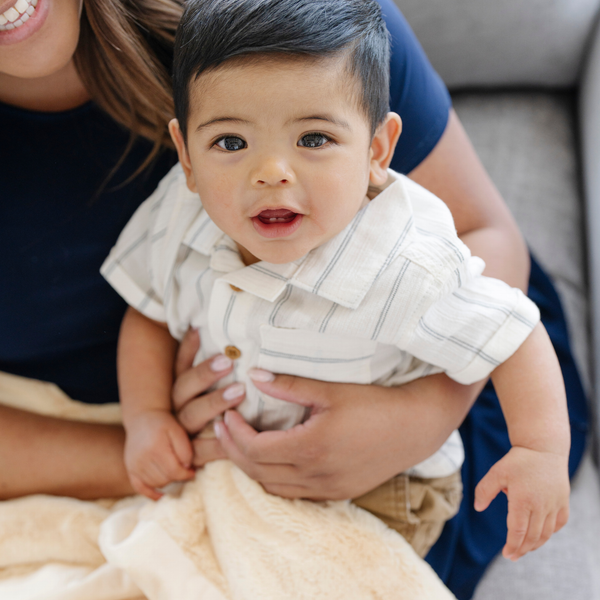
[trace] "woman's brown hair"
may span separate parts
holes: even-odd
[[[154,142],[153,149],[144,163],[137,172],[141,171],[156,155],[162,146],[172,147],[167,127],[168,122],[174,116],[171,79],[169,68],[176,28],[181,17],[183,0],[84,0],[81,18],[81,30],[79,42],[75,55],[75,63],[84,84],[96,103],[116,121],[131,131],[133,135],[125,155],[138,134]],[[161,50],[165,57],[160,57]]]

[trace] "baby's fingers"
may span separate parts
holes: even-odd
[[[523,544],[528,533],[530,522],[532,515],[530,511],[523,509],[519,509],[511,508],[511,503],[509,498],[509,507],[507,521],[508,532],[507,541],[502,551],[503,556],[511,560],[517,560],[522,554],[518,553]]]
[[[482,479],[476,487],[475,494],[474,508],[478,511],[482,511],[486,509],[492,501],[499,493],[507,488],[507,481],[502,469],[495,464]]]
[[[174,481],[185,481],[194,477],[195,471],[188,467],[184,467],[180,462],[174,451],[171,451],[162,456],[160,462],[156,462],[156,466],[164,479],[164,483],[160,483],[157,487],[161,487]]]
[[[559,510],[556,520],[554,532],[556,532],[563,528],[567,524],[569,517],[569,505]]]
[[[511,516],[509,507],[508,532],[507,543],[503,551],[503,555],[511,560],[515,561],[529,552],[536,549],[548,540],[554,530],[554,526],[556,519],[555,514],[548,514],[542,511],[535,511],[532,513],[525,512],[523,516],[515,519],[515,529],[511,531]],[[524,536],[522,534],[522,527],[527,520],[529,522]],[[521,539],[521,544],[517,545],[517,539]]]
[[[550,513],[546,518],[540,537],[533,550],[536,550],[548,541],[549,539],[556,530],[557,518],[557,513]]]
[[[192,444],[187,434],[182,427],[178,425],[176,428],[169,430],[169,436],[171,445],[174,453],[180,463],[180,466],[184,469],[190,471],[193,458],[193,451]]]
[[[130,474],[129,476],[131,484],[134,489],[137,493],[145,496],[153,500],[158,500],[163,496],[157,490],[149,486],[145,483],[137,476],[134,474]]]

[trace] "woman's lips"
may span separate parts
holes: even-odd
[[[294,212],[287,209],[269,209],[263,211],[251,219],[256,230],[261,236],[268,238],[276,238],[287,237],[296,231],[302,222],[303,215]]]

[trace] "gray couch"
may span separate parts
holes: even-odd
[[[600,28],[596,25],[600,12],[600,0],[395,0],[418,36],[432,62],[452,92],[454,106],[491,177],[510,206],[531,248],[554,280],[566,310],[574,352],[597,422],[600,391],[600,186]],[[570,522],[548,544],[514,564],[498,557],[483,578],[475,594],[475,600],[537,599],[554,600],[600,600],[600,484],[592,445],[573,483]]]

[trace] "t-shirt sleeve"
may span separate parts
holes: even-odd
[[[101,273],[108,282],[123,298],[131,306],[149,318],[161,322],[166,322],[166,314],[160,293],[156,288],[156,267],[153,263],[153,258],[156,254],[156,244],[161,244],[164,239],[165,230],[159,224],[160,209],[166,197],[173,174],[173,169],[161,182],[155,192],[145,201],[140,206],[129,221],[100,269]]]
[[[406,175],[422,162],[433,149],[443,134],[447,124],[451,102],[449,94],[443,82],[431,65],[422,48],[408,24],[392,0],[378,0],[391,37],[390,91],[390,109],[400,115],[403,123],[403,129],[390,167]]]
[[[499,280],[478,275],[483,267],[482,259],[470,258],[465,265],[450,276],[445,292],[440,294],[438,299],[430,304],[419,319],[413,332],[402,348],[421,360],[440,367],[450,377],[461,384],[469,384],[487,378],[495,368],[504,362],[516,351],[529,335],[540,319],[538,307],[520,291]]]

